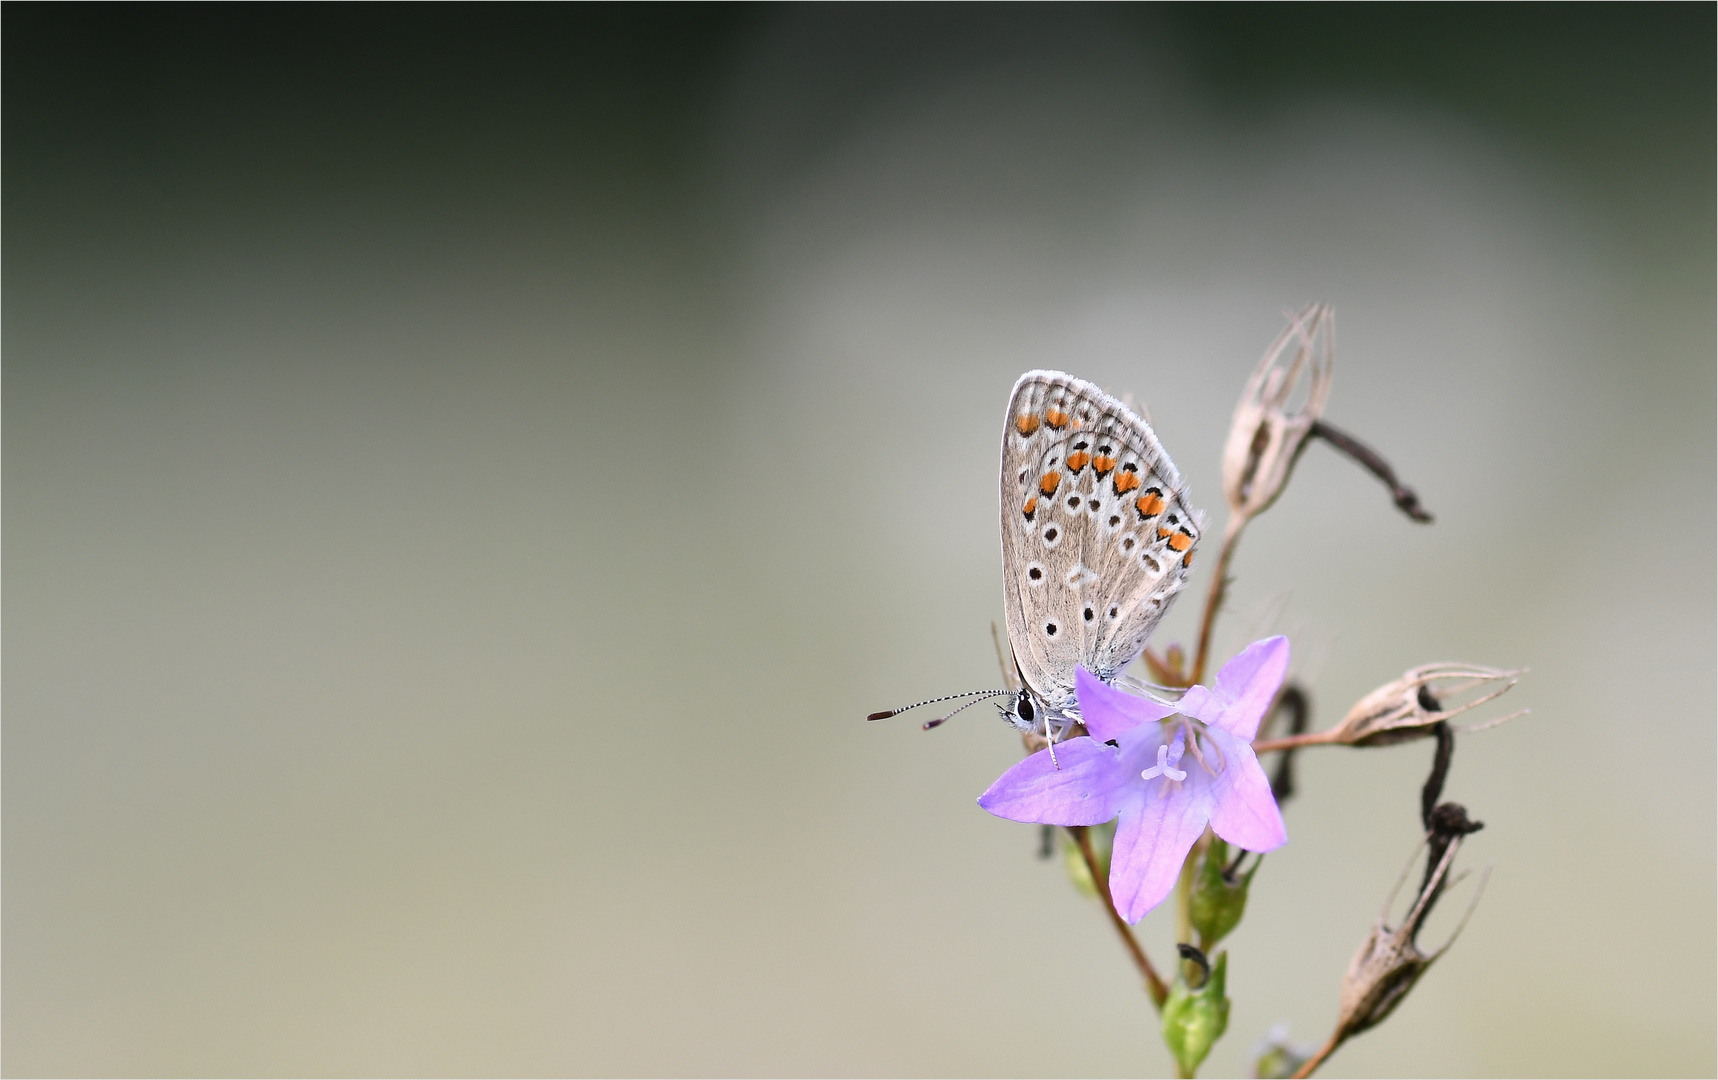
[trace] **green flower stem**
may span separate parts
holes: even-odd
[[[1192,919],[1192,899],[1197,861],[1207,845],[1207,838],[1203,836],[1190,849],[1184,863],[1178,880],[1176,894],[1177,942],[1194,945]],[[1190,983],[1198,966],[1189,961],[1179,961],[1183,980]]]
[[[1116,909],[1110,892],[1107,874],[1102,873],[1086,826],[1078,826],[1069,828],[1094,883],[1116,930],[1145,980],[1148,994],[1155,1008],[1161,1011],[1169,993],[1168,986],[1155,970],[1129,926]]]

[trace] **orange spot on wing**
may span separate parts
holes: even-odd
[[[1024,504],[1023,511],[1023,517],[1029,521],[1033,518],[1038,501],[1036,497],[1032,497]]]
[[[1049,426],[1056,429],[1060,429],[1068,425],[1070,418],[1069,414],[1052,408],[1046,411],[1044,419]]]
[[[1100,454],[1093,458],[1092,462],[1096,476],[1101,479],[1114,469],[1116,464],[1116,458]]]
[[[1118,496],[1140,487],[1141,481],[1136,473],[1124,471],[1116,475],[1113,484],[1115,492]]]
[[[1090,455],[1083,451],[1077,451],[1067,456],[1067,464],[1072,472],[1076,473],[1080,472],[1091,459]]]
[[[1161,540],[1167,538],[1170,534],[1170,530],[1163,526],[1159,526],[1156,531],[1157,539]]]
[[[1046,496],[1053,495],[1059,486],[1061,477],[1059,472],[1051,471],[1044,474],[1040,480],[1039,489],[1042,494]]]
[[[1184,556],[1182,562],[1184,568],[1189,568],[1193,560],[1193,551],[1189,550]]]
[[[1177,552],[1189,552],[1193,544],[1193,537],[1185,529],[1176,531],[1169,539],[1169,547]]]
[[[1039,428],[1039,420],[1037,416],[1032,414],[1026,414],[1016,417],[1015,425],[1020,435],[1029,437]]]
[[[1165,504],[1159,493],[1154,490],[1148,492],[1136,500],[1136,508],[1142,519],[1148,519],[1157,515],[1163,511]]]

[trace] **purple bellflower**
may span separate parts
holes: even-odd
[[[1076,671],[1076,693],[1087,735],[1057,746],[1055,759],[1044,749],[1015,764],[978,799],[980,807],[1009,820],[1064,826],[1090,826],[1117,819],[1110,873],[1111,898],[1122,917],[1132,924],[1162,901],[1174,887],[1188,852],[1209,823],[1216,834],[1234,846],[1256,852],[1272,851],[1286,842],[1286,829],[1265,775],[1250,744],[1286,673],[1290,651],[1287,639],[1279,636],[1256,642],[1222,666],[1214,690],[1195,684],[1173,705],[1115,690],[1081,667]]]

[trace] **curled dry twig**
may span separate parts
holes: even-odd
[[[1421,506],[1416,492],[1402,483],[1389,463],[1375,450],[1357,438],[1320,419],[1312,424],[1307,438],[1321,438],[1370,472],[1390,488],[1395,505],[1414,521],[1422,523],[1432,523],[1433,515]]]

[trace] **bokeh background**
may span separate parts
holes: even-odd
[[[973,802],[1020,746],[986,709],[924,735],[910,719],[866,725],[869,710],[996,682],[989,624],[1001,616],[995,476],[1002,408],[1021,370],[1056,366],[1137,396],[1216,523],[1219,453],[1238,388],[1289,308],[1324,299],[1338,309],[1338,373],[1328,417],[1383,449],[1438,517],[1412,526],[1370,478],[1318,445],[1240,551],[1221,648],[1287,630],[1322,724],[1410,665],[1451,659],[1533,669],[1506,703],[1533,716],[1460,743],[1448,792],[1488,824],[1462,854],[1494,874],[1466,935],[1387,1024],[1337,1054],[1327,1075],[1712,1075],[1715,1056],[1714,17],[1713,7],[1359,7],[43,8],[4,11],[4,1064],[7,1074],[1131,1075],[1171,1071],[1135,976],[1098,910],[1036,853],[1037,830],[989,818]],[[1428,745],[1306,755],[1286,849],[1267,860],[1231,954],[1232,1023],[1205,1071],[1236,1075],[1271,1024],[1315,1044],[1331,1024],[1340,974],[1415,844]],[[1189,638],[1202,574],[1156,640]],[[1172,925],[1162,910],[1141,924],[1148,951],[1167,957]]]

